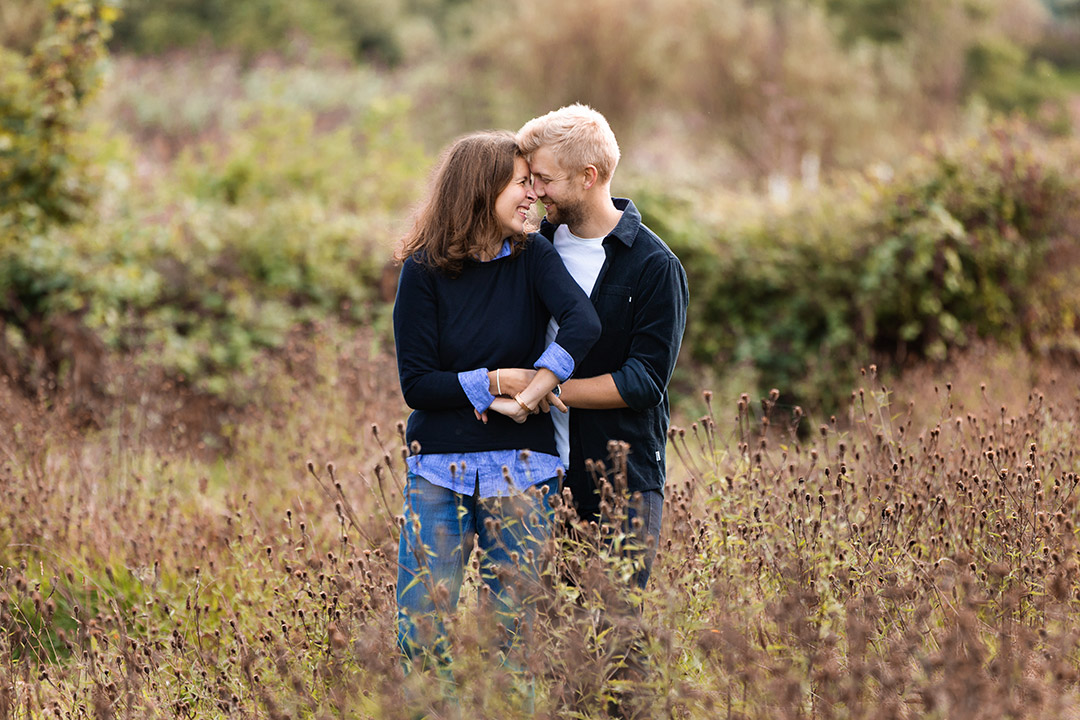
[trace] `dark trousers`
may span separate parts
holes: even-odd
[[[576,508],[579,518],[587,523],[594,522],[625,535],[629,541],[625,549],[626,554],[641,564],[633,578],[633,582],[641,589],[645,588],[650,577],[659,544],[663,510],[663,496],[659,489],[641,492],[636,492],[626,499],[625,511],[616,512],[614,517],[606,517],[597,503],[576,503]]]

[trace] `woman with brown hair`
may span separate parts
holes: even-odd
[[[510,132],[481,132],[458,139],[444,153],[429,194],[396,255],[403,263],[394,310],[394,326],[400,382],[410,415],[405,436],[411,449],[398,560],[398,641],[407,659],[445,667],[448,649],[441,620],[458,604],[465,566],[475,544],[479,546],[481,575],[510,641],[503,648],[509,654],[519,636],[514,630],[527,621],[531,584],[538,579],[541,545],[550,532],[549,495],[558,491],[558,477],[562,472],[549,415],[538,411],[549,402],[561,407],[556,391],[597,339],[601,327],[591,303],[568,273],[550,243],[526,234],[526,214],[536,199],[528,166]],[[513,397],[503,396],[497,369],[535,366],[537,373],[525,389]],[[553,342],[545,346],[545,330],[551,317],[561,327]]]

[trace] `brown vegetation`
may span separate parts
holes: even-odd
[[[660,553],[642,613],[624,586],[628,566],[587,540],[563,537],[549,547],[550,572],[538,591],[542,612],[522,661],[535,674],[538,717],[822,718],[1067,717],[1076,703],[1080,558],[1076,537],[1080,477],[1074,442],[1080,417],[1076,370],[1030,368],[1000,389],[1010,405],[997,402],[1001,363],[990,351],[953,368],[964,388],[933,378],[890,395],[871,368],[845,415],[820,423],[768,399],[741,398],[671,430],[674,451]],[[64,431],[47,405],[31,406],[0,385],[5,417],[0,426],[0,567],[0,715],[95,717],[408,717],[405,698],[437,707],[435,686],[422,675],[402,676],[393,640],[396,517],[400,511],[401,441],[391,429],[403,414],[390,360],[371,335],[346,336],[327,325],[295,343],[262,377],[265,402],[230,420],[231,455],[216,461],[147,444],[150,411],[136,406],[98,433]],[[512,676],[492,668],[484,649],[497,640],[483,614],[466,600],[451,627],[461,711],[473,717],[522,717]],[[466,599],[480,592],[474,565],[466,582]],[[969,387],[979,372],[991,380],[984,391]]]

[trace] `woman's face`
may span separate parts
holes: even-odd
[[[517,157],[514,164],[514,172],[511,180],[498,195],[495,202],[495,213],[503,232],[503,237],[523,233],[527,213],[537,198],[532,186],[532,182],[528,164],[523,158]]]

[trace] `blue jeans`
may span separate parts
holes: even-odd
[[[503,647],[509,657],[522,625],[530,621],[543,545],[550,535],[552,514],[549,496],[558,490],[555,478],[537,485],[533,491],[506,497],[480,498],[461,494],[435,485],[410,471],[405,492],[404,521],[399,543],[397,596],[398,612],[398,644],[405,657],[428,667],[442,667],[451,659],[442,619],[457,609],[466,564],[477,541],[481,550],[480,567],[482,580],[490,591],[495,614],[506,631],[509,642]]]
[[[628,502],[627,514],[628,528],[640,549],[638,557],[642,564],[640,568],[635,574],[633,581],[639,588],[644,589],[651,575],[652,567],[658,550],[663,512],[664,497],[660,491],[652,490],[634,494]],[[633,528],[635,518],[640,521],[640,528]]]

